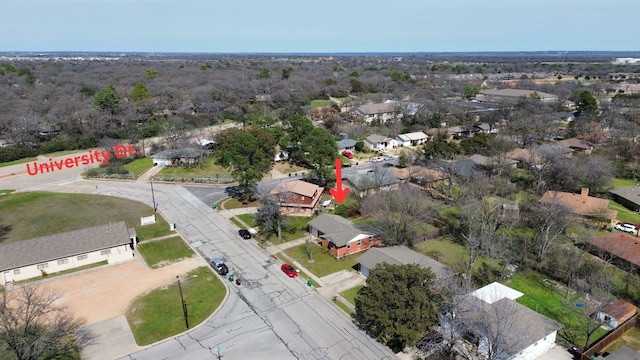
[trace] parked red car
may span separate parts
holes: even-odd
[[[281,266],[281,270],[287,275],[291,278],[298,276],[298,272],[296,270],[292,265],[286,263]]]
[[[353,159],[354,157],[353,153],[349,151],[346,150],[342,152],[343,153],[341,154],[349,159]]]

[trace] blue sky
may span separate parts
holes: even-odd
[[[180,52],[230,53],[245,52],[304,52],[309,53],[346,52],[551,51],[640,51],[640,22],[636,18],[640,12],[640,1],[634,0],[448,0],[444,1],[412,0],[381,1],[377,0],[327,0],[323,1],[287,0],[263,1],[241,0],[3,0],[0,22],[0,51],[36,51]]]

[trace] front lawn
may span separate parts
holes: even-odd
[[[343,270],[350,270],[357,264],[356,260],[360,254],[355,254],[339,260],[336,259],[328,253],[322,254],[320,246],[314,243],[309,243],[290,248],[284,251],[288,256],[294,259],[304,267],[318,277],[320,277],[334,273]],[[310,260],[306,249],[307,245],[312,251],[312,260]]]
[[[141,174],[147,170],[152,167],[152,158],[148,157],[137,159],[129,163],[122,166],[131,173],[137,178]]]
[[[620,204],[610,199],[609,204],[609,209],[618,211],[617,220],[627,222],[631,222],[636,224],[640,224],[640,216],[638,213],[628,209]]]
[[[356,287],[346,290],[340,293],[340,295],[344,297],[347,300],[354,305],[355,305],[355,298],[357,297],[359,290],[364,286],[356,286]]]
[[[532,271],[525,271],[515,275],[510,279],[504,282],[508,286],[525,294],[516,300],[519,303],[562,324],[565,327],[558,332],[558,341],[563,343],[568,346],[577,345],[580,347],[584,347],[586,339],[586,320],[581,310],[586,307],[586,301],[580,298],[579,294],[570,294],[568,300],[565,296],[565,292],[545,282],[545,276]],[[590,343],[594,342],[608,332],[600,327],[590,338]],[[577,306],[578,302],[583,305],[581,307]]]
[[[469,254],[467,248],[460,244],[455,243],[445,238],[436,238],[427,240],[415,245],[415,250],[420,252],[454,269],[460,269],[469,259]],[[474,265],[474,270],[478,270],[485,262],[491,269],[500,269],[499,260],[483,257],[479,257]]]
[[[638,185],[638,182],[633,180],[634,179],[626,179],[614,178],[612,182],[614,184],[612,185],[617,187],[628,186],[634,186]]]
[[[284,216],[284,224],[282,227],[282,231],[281,235],[282,239],[278,239],[276,234],[271,233],[267,238],[270,242],[276,245],[280,244],[300,238],[309,236],[307,231],[308,227],[308,222],[314,217],[294,216]]]

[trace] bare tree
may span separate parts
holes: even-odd
[[[275,233],[280,240],[282,237],[282,228],[285,222],[285,218],[282,216],[279,202],[266,186],[260,185],[257,190],[259,205],[255,216],[257,224],[261,225],[263,233],[269,234],[270,233]],[[286,192],[282,195],[286,197]],[[279,201],[283,203],[287,201]]]
[[[542,261],[549,251],[567,240],[564,234],[566,228],[569,222],[569,217],[570,213],[566,205],[559,201],[541,202],[536,203],[529,209],[527,222],[534,230],[533,240],[535,249],[535,257],[537,261]]]
[[[93,336],[88,330],[84,329],[85,321],[72,315],[66,306],[58,304],[59,296],[47,288],[36,286],[28,286],[12,292],[4,292],[0,304],[0,347],[5,346],[18,360],[27,359],[33,359],[74,358],[81,349],[91,343]]]

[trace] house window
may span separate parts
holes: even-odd
[[[361,244],[361,240],[359,240],[361,239],[357,240],[357,246],[360,246]]]
[[[47,268],[48,268],[48,263],[42,263],[44,264],[39,264],[37,265],[37,269],[40,270]]]
[[[88,255],[86,254],[81,254],[83,255],[78,255],[77,258],[77,260],[84,260],[88,258]]]
[[[19,275],[20,273],[20,269],[14,269],[14,275]]]
[[[59,265],[63,265],[68,263],[70,261],[67,259],[60,259],[62,260],[58,260],[57,263]]]
[[[347,244],[347,248],[350,249],[351,243],[350,242]]]
[[[99,253],[102,255],[107,255],[111,253],[111,250],[109,249],[105,249],[107,250],[103,250]]]

